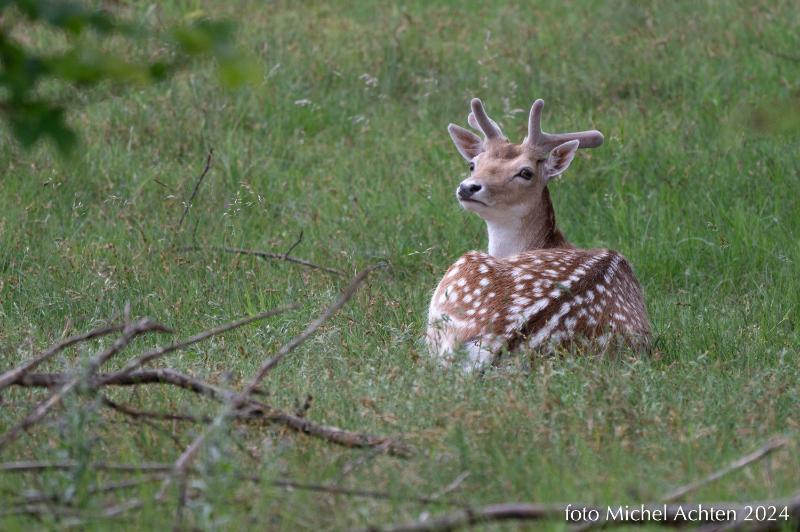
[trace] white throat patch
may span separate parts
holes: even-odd
[[[488,253],[495,257],[506,257],[518,254],[525,250],[526,241],[523,236],[521,219],[510,219],[501,221],[486,221],[489,241],[488,249]]]

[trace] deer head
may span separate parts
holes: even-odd
[[[548,247],[569,247],[568,243],[557,229],[547,186],[550,180],[564,172],[569,166],[579,148],[592,148],[602,145],[603,135],[597,130],[557,134],[544,133],[541,129],[541,113],[544,103],[541,99],[535,100],[530,112],[527,135],[519,145],[509,142],[497,124],[487,115],[481,100],[472,99],[468,124],[483,133],[483,138],[453,123],[448,126],[448,131],[459,152],[469,162],[470,176],[461,182],[456,191],[457,199],[464,208],[474,212],[486,221],[489,234],[489,253],[494,256],[506,256],[532,249]]]

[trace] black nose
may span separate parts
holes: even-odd
[[[470,184],[468,185],[462,184],[459,186],[458,193],[459,197],[464,198],[469,198],[476,193],[481,190],[482,186],[478,184]]]

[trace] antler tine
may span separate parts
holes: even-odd
[[[500,129],[495,122],[490,119],[487,114],[481,100],[477,98],[473,98],[471,101],[472,114],[469,116],[474,116],[475,119],[479,128],[484,134],[487,140],[497,138],[503,138],[503,135]]]
[[[526,141],[530,145],[534,146],[538,145],[540,137],[542,136],[541,123],[541,112],[545,102],[541,99],[536,99],[532,106],[529,118],[528,135]]]
[[[551,134],[543,132],[541,128],[541,113],[545,102],[541,99],[537,99],[533,104],[530,112],[528,134],[525,143],[531,148],[544,156],[553,148],[565,142],[572,140],[579,140],[579,148],[593,148],[602,145],[604,139],[603,134],[596,130],[591,130],[557,134]]]

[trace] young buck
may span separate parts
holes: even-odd
[[[636,348],[648,346],[651,332],[641,289],[629,263],[620,253],[605,249],[576,249],[558,230],[547,184],[567,169],[579,148],[592,148],[602,145],[603,137],[597,130],[552,135],[542,132],[540,123],[543,100],[535,100],[530,112],[527,136],[520,145],[509,142],[495,122],[488,117],[480,100],[472,99],[468,123],[484,134],[483,139],[463,128],[450,123],[448,131],[460,154],[469,162],[470,176],[458,185],[456,196],[462,207],[477,214],[486,221],[489,239],[488,253],[473,251],[462,256],[448,270],[436,289],[430,305],[427,338],[431,352],[449,364],[461,349],[468,355],[465,370],[490,362],[502,351],[526,350],[540,352],[576,345],[606,349],[612,340],[620,340]]]

